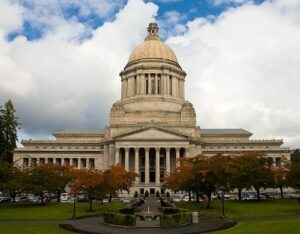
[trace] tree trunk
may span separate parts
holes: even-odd
[[[112,200],[112,194],[109,194],[109,202],[113,201]]]
[[[42,193],[44,192],[40,193],[41,201],[41,205],[44,205],[44,195],[43,197],[44,193]]]
[[[211,193],[210,191],[207,195],[208,199],[207,203],[207,207],[205,208],[209,209],[211,206]]]
[[[222,197],[221,195],[222,205],[222,216],[224,219],[225,215],[225,211],[224,200],[224,191],[222,191]]]
[[[189,190],[189,196],[188,194],[189,198],[189,202],[191,202],[191,192]]]
[[[260,189],[258,188],[256,188],[257,196],[257,200],[260,201]]]
[[[238,200],[241,201],[242,199],[242,194],[241,196],[242,190],[241,188],[238,188]]]
[[[57,202],[60,202],[60,198],[61,192],[60,190],[58,191],[57,192]]]
[[[89,196],[89,211],[92,212],[93,211],[92,206],[92,200],[93,202],[92,196]]]
[[[283,190],[283,186],[278,187],[280,188],[281,199],[284,199]]]
[[[14,190],[11,194],[12,198],[13,198],[13,202],[15,202],[16,192]]]
[[[199,203],[200,201],[200,197],[199,193],[196,193],[196,202]]]

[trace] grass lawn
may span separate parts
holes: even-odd
[[[251,201],[225,201],[225,216],[227,217],[239,219],[238,218],[254,217],[273,216],[282,216],[287,215],[300,214],[300,203],[295,199],[287,199],[281,200],[273,200]],[[185,208],[194,211],[199,211],[200,214],[212,214],[221,215],[222,210],[221,209],[221,201],[215,200],[212,203],[212,209],[205,209],[204,204],[200,203],[188,202],[182,202],[175,204],[180,208]]]
[[[71,234],[72,232],[67,231],[60,228],[57,225],[53,224],[0,224],[0,233],[3,234],[21,234],[19,233],[26,234]]]
[[[62,220],[71,219],[73,212],[73,204],[67,203],[47,203],[43,206],[36,204],[31,203],[0,203],[0,220]],[[76,203],[76,217],[100,214],[108,210],[116,210],[124,206],[124,202],[116,202],[108,203],[101,205],[95,202],[93,205],[94,212],[88,212],[89,204],[87,203]]]
[[[239,233],[248,234],[254,234],[252,233],[259,234],[295,234],[300,232],[300,219],[290,219],[286,220],[264,221],[243,222],[239,223],[234,227],[226,230],[215,232],[213,233],[216,234],[241,234]]]

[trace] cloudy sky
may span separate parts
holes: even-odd
[[[154,20],[159,23],[161,36],[166,43],[173,48],[183,69],[187,72],[186,85],[186,98],[193,103],[197,114],[197,123],[203,128],[244,128],[254,133],[253,138],[283,138],[287,147],[300,147],[300,0],[146,0],[0,0],[0,104],[11,98],[16,108],[22,127],[19,133],[19,139],[51,138],[51,133],[59,129],[68,128],[101,128],[107,125],[110,107],[120,96],[120,79],[118,74],[125,66],[131,50],[145,38],[147,24]]]

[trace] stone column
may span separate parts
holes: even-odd
[[[129,148],[125,148],[125,170],[128,171],[129,171]]]
[[[170,148],[166,148],[166,173],[169,174],[170,174]]]
[[[136,95],[140,95],[141,93],[141,74],[137,74],[136,79],[136,86],[137,84],[136,92],[137,90]]]
[[[145,183],[148,184],[149,184],[149,148],[145,148]]]
[[[184,88],[184,78],[182,81],[182,97],[184,100],[185,95]]]
[[[86,168],[89,169],[90,169],[89,164],[89,158],[86,158]]]
[[[149,73],[148,78],[148,95],[152,94],[151,93],[151,77]]]
[[[143,95],[145,94],[145,77],[143,73],[141,74],[140,75],[140,94]]]
[[[65,163],[65,158],[62,158],[61,161],[61,165],[64,165]]]
[[[121,77],[121,98],[124,98],[124,81]]]
[[[78,169],[82,168],[81,167],[81,158],[79,158],[77,159],[78,165]]]
[[[128,78],[126,78],[126,87],[127,85],[126,90],[126,97],[129,97],[130,95],[130,79]]]
[[[155,169],[156,174],[155,178],[156,184],[160,184],[160,155],[159,148],[154,149],[156,150],[156,161],[155,159],[156,165],[156,169],[155,167],[156,171]]]
[[[185,157],[188,158],[189,158],[189,148],[185,148]]]
[[[118,165],[120,161],[120,154],[119,156],[120,151],[119,148],[115,148],[115,165]]]
[[[139,148],[135,148],[135,174],[136,172],[139,176]],[[139,181],[139,177],[136,177],[136,183],[140,182]]]

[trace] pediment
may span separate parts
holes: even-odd
[[[116,137],[117,139],[128,140],[187,140],[188,138],[187,136],[169,131],[164,130],[157,128],[147,128],[149,129],[145,129],[137,131],[127,133]]]

